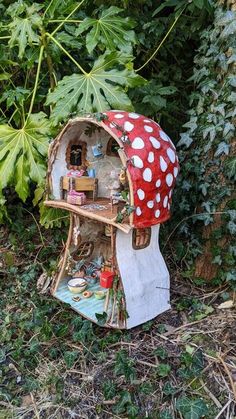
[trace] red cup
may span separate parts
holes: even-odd
[[[102,271],[100,275],[100,283],[101,287],[106,288],[112,288],[113,281],[115,276],[113,272],[106,271]]]

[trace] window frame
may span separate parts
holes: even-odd
[[[66,157],[67,169],[72,170],[79,170],[85,167],[86,167],[87,146],[86,142],[78,140],[71,140],[68,145],[66,151]],[[80,146],[82,147],[81,156],[81,165],[72,165],[70,162],[71,154],[71,150],[72,146]]]
[[[114,157],[118,157],[119,159],[119,153],[117,149],[117,152],[112,151],[112,143],[115,142],[119,150],[119,145],[117,141],[112,137],[110,137],[110,139],[108,141],[106,149],[106,155]]]
[[[140,250],[146,248],[150,245],[151,239],[151,227],[147,227],[143,228],[134,228],[132,234],[132,246],[134,250]],[[141,239],[141,244],[139,244],[137,243],[137,239]],[[143,240],[143,244],[142,242]]]

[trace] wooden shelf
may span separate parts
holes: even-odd
[[[112,210],[109,198],[97,198],[95,201],[91,200],[87,200],[85,205],[79,206],[70,204],[63,200],[47,200],[43,203],[47,206],[58,208],[72,212],[76,214],[114,226],[124,232],[128,234],[132,227],[128,224],[116,223],[117,211],[117,207],[114,205]],[[97,205],[105,208],[99,209],[94,209],[92,206]],[[92,209],[89,209],[90,204]]]

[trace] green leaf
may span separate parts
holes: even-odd
[[[158,375],[161,377],[165,377],[168,376],[171,370],[171,366],[168,364],[160,363],[157,368]]]
[[[14,89],[9,89],[5,90],[1,96],[0,101],[0,103],[6,101],[7,109],[8,109],[13,105],[18,104],[22,106],[24,102],[28,96],[31,90],[23,88],[19,86],[18,86]]]
[[[184,419],[199,419],[203,417],[208,413],[208,409],[205,403],[202,399],[191,399],[186,397],[182,397],[177,400],[176,407],[178,411],[182,414]]]
[[[64,354],[64,358],[67,368],[72,368],[72,367],[78,358],[79,353],[77,352],[79,351],[66,351]]]
[[[35,3],[29,7],[23,2],[17,2],[16,4],[9,7],[7,12],[12,15],[13,20],[9,24],[8,26],[10,30],[11,36],[9,41],[9,45],[11,48],[18,44],[19,51],[18,54],[19,58],[23,57],[27,45],[33,46],[33,43],[39,44],[39,36],[36,31],[41,28],[42,22],[41,16],[37,12],[43,7]],[[24,13],[23,17],[18,15],[22,15]],[[20,6],[17,8],[14,6]]]
[[[229,157],[226,161],[224,167],[225,165],[225,172],[226,176],[230,179],[232,179],[236,180],[236,157]]]
[[[103,314],[97,313],[95,313],[95,315],[97,319],[98,324],[102,326],[106,323],[107,319],[107,313],[105,312],[101,313]]]
[[[135,87],[146,82],[145,80],[134,72],[133,68],[129,69],[128,66],[132,67],[131,57],[120,53],[112,53],[100,56],[89,73],[83,74],[74,74],[70,76],[65,76],[62,80],[58,82],[58,85],[54,91],[48,94],[47,105],[54,104],[55,106],[52,113],[52,117],[56,123],[68,117],[71,112],[85,111],[90,112],[96,111],[101,112],[109,108],[129,110],[133,109],[130,99],[124,89],[128,87]],[[123,69],[117,68],[118,65],[123,67]]]
[[[86,44],[88,52],[91,53],[97,45],[103,50],[106,48],[112,51],[116,49],[129,53],[132,51],[132,44],[136,44],[135,34],[133,30],[131,30],[135,25],[133,21],[129,18],[124,18],[117,15],[123,10],[112,5],[109,9],[104,9],[101,13],[98,19],[86,18],[79,26],[76,32],[76,36],[90,29],[86,37]]]
[[[6,72],[2,73],[0,73],[0,81],[7,80],[11,78],[11,74]]]
[[[61,227],[63,223],[66,223],[69,219],[68,212],[60,209],[50,207],[46,207],[43,203],[43,202],[39,205],[40,209],[40,224],[44,226],[46,229],[56,227]],[[34,200],[34,204],[38,203]],[[40,190],[39,193],[40,195]]]
[[[14,185],[17,192],[20,197],[24,202],[29,194],[29,184],[31,180],[37,184],[41,184],[44,178],[45,172],[45,158],[48,148],[50,125],[44,113],[40,112],[39,114],[35,114],[30,116],[24,128],[20,129],[13,128],[8,125],[0,125],[0,189],[5,188],[8,184]]]
[[[171,411],[166,409],[161,412],[160,413],[158,419],[173,419],[173,417],[171,413],[169,412]]]

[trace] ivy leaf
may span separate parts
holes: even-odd
[[[236,180],[236,157],[229,157],[225,163],[225,172],[226,176],[230,179],[232,179]]]
[[[101,313],[103,314],[97,313],[95,313],[95,315],[97,319],[98,324],[102,326],[105,325],[105,324],[107,320],[107,313],[105,312]]]
[[[180,135],[180,139],[178,143],[177,142],[177,146],[186,146],[186,148],[189,148],[193,141],[193,140],[188,133],[183,133]]]
[[[97,45],[102,44],[102,49],[104,49],[104,46],[111,51],[118,49],[127,53],[131,53],[132,49],[132,44],[136,44],[135,34],[133,30],[131,30],[135,25],[134,21],[129,18],[124,18],[117,15],[123,10],[115,6],[111,6],[111,7],[102,11],[98,19],[86,18],[79,26],[75,34],[78,35],[90,29],[86,37],[86,44],[88,52],[91,53]]]
[[[219,143],[216,151],[214,154],[215,157],[222,155],[220,154],[224,154],[228,155],[229,153],[230,145],[223,141]]]
[[[76,111],[101,112],[109,108],[129,110],[133,110],[132,104],[124,88],[137,86],[145,83],[145,80],[134,72],[131,61],[131,57],[120,53],[114,52],[107,55],[105,54],[99,57],[95,63],[90,73],[82,74],[73,74],[70,76],[65,76],[58,84],[55,90],[48,94],[46,105],[54,104],[55,106],[52,113],[52,117],[56,123],[68,117],[70,113]],[[114,66],[119,65],[119,69]],[[121,64],[124,69],[120,69]]]
[[[17,129],[5,124],[0,126],[0,189],[4,188],[9,184],[13,184],[20,198],[21,198],[24,202],[29,194],[29,183],[32,181],[38,184],[42,183],[45,173],[45,158],[48,148],[50,125],[44,113],[41,112],[30,116],[25,126],[21,129]]]
[[[199,419],[206,415],[208,413],[208,409],[205,403],[202,399],[191,399],[186,397],[182,397],[177,400],[176,407],[178,411],[182,414],[184,419]]]
[[[16,10],[9,6],[8,13],[12,15],[13,20],[9,24],[8,26],[10,30],[11,37],[9,41],[9,45],[11,48],[18,44],[19,51],[18,54],[19,58],[22,58],[24,54],[27,45],[31,45],[34,43],[39,44],[39,36],[36,31],[41,27],[42,21],[41,17],[39,13],[37,13],[42,7],[41,5],[34,3],[29,7],[22,2],[18,2],[15,4],[21,3],[21,7]],[[18,17],[15,13],[19,13]],[[24,13],[22,18],[22,13]]]

